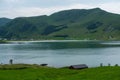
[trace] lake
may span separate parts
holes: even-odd
[[[13,42],[6,44],[0,44],[0,63],[7,64],[8,64],[10,59],[13,59],[14,61],[14,63],[20,63],[35,64],[39,64],[46,63],[50,65],[48,66],[58,67],[62,67],[77,64],[86,64],[90,67],[95,67],[100,65],[100,63],[103,63],[104,65],[108,65],[109,62],[112,65],[119,64],[120,66],[120,41],[88,41],[70,40],[62,40],[64,41],[56,40],[52,40],[50,41],[29,41],[17,42]]]

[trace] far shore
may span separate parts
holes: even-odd
[[[80,42],[85,41],[101,41],[99,40],[36,40],[32,41],[28,40],[29,41],[25,40],[23,41],[19,40],[17,41],[7,41],[10,42],[77,42],[82,41]]]

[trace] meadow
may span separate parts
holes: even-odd
[[[66,68],[56,68],[48,67],[44,67],[37,65],[20,64],[14,64],[12,65],[0,65],[0,80],[120,80],[120,67],[118,66],[114,67],[112,66],[108,66],[106,67],[107,66],[101,67],[91,68],[79,70],[73,70]]]

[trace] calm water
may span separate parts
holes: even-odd
[[[100,63],[103,63],[104,65],[108,65],[106,64],[111,63],[111,65],[119,64],[120,66],[120,41],[102,42],[104,41],[43,41],[41,42],[14,42],[10,44],[0,44],[0,63],[2,63],[7,64],[9,61],[9,59],[13,59],[14,61],[14,63],[24,63],[37,64],[46,63],[50,65],[48,66],[60,67],[67,66],[75,64],[86,64],[90,66],[90,67],[94,67],[99,66]]]

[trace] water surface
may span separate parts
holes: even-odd
[[[60,67],[67,66],[75,64],[86,64],[91,67],[94,67],[99,66],[100,63],[102,63],[105,65],[107,65],[109,63],[112,65],[119,64],[120,66],[120,41],[107,41],[109,42],[101,41],[79,41],[75,40],[73,41],[51,41],[27,42],[13,42],[9,44],[0,44],[0,63],[8,64],[9,63],[9,59],[13,59],[14,61],[14,63],[24,63],[35,64],[39,64],[46,63],[50,65],[48,66]]]

